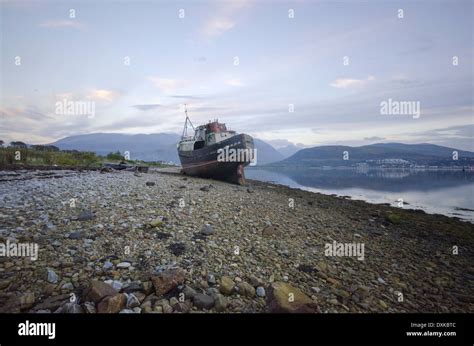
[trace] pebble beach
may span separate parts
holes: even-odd
[[[38,257],[0,255],[0,312],[57,313],[275,313],[282,312],[327,313],[474,312],[474,224],[454,218],[314,193],[272,184],[249,180],[244,187],[223,182],[184,176],[169,170],[151,169],[147,174],[128,171],[34,170],[0,171],[0,244],[37,244]],[[328,244],[354,244],[364,251],[362,258],[345,253],[327,255]]]

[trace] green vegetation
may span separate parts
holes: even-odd
[[[102,164],[102,159],[92,152],[66,151],[62,151],[38,149],[18,147],[9,147],[5,148],[0,148],[0,165],[40,165],[76,166],[81,167],[98,167]]]
[[[116,153],[110,152],[112,153],[107,154],[106,158],[109,160],[116,160],[120,161],[125,160],[124,156],[118,151],[114,152]]]
[[[59,150],[59,148],[52,146],[39,146],[24,147],[21,142],[12,142],[16,146],[2,147],[0,143],[0,167],[4,165],[46,166],[64,166],[75,167],[94,168],[101,167],[103,163],[107,162],[112,163],[117,163],[124,162],[131,165],[145,166],[162,168],[175,166],[160,162],[146,162],[138,160],[125,160],[123,156],[120,152],[110,153],[105,157],[98,156],[93,152],[82,152],[75,150]]]
[[[401,217],[397,214],[391,213],[387,213],[385,217],[387,221],[393,224],[400,224],[401,220]]]

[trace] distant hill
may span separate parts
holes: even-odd
[[[277,148],[278,152],[279,152],[284,156],[282,157],[287,158],[293,155],[297,152],[303,148],[301,147],[299,147],[293,144],[289,144],[289,145],[283,147]]]
[[[51,144],[63,150],[69,150],[92,151],[100,155],[105,155],[111,152],[119,151],[122,153],[126,151],[130,151],[130,158],[147,161],[171,161],[179,164],[179,159],[177,153],[176,144],[181,137],[177,134],[169,134],[165,133],[151,134],[138,134],[134,135],[111,133],[95,133],[91,134],[73,136],[64,138]]]
[[[390,143],[380,143],[358,147],[342,146],[335,145],[331,146],[321,146],[303,149],[286,159],[278,163],[278,165],[287,165],[310,166],[316,167],[321,166],[350,166],[372,160],[402,159],[420,165],[474,165],[474,153],[466,151],[430,144],[412,144]],[[452,159],[453,151],[458,151],[458,161]],[[348,153],[349,160],[343,160],[344,151]]]
[[[257,166],[260,165],[271,163],[283,160],[284,156],[279,152],[275,148],[269,144],[259,139],[254,138],[254,144],[257,151]]]
[[[105,155],[111,152],[119,151],[122,153],[126,151],[130,151],[130,158],[147,161],[170,161],[179,164],[179,160],[176,145],[180,139],[180,135],[171,133],[143,134],[137,134],[133,135],[112,133],[94,133],[67,137],[50,144],[52,144],[63,150],[70,150],[91,151],[101,155]],[[254,139],[255,146],[257,149],[257,165],[266,164],[282,160],[284,156],[266,142],[258,139]]]
[[[474,157],[474,153],[453,148],[437,145],[424,143],[420,144],[414,144],[392,143],[380,143],[371,145],[371,146],[388,149],[394,150],[398,150],[410,153],[435,156],[440,156],[442,157],[447,156],[452,157],[453,151],[457,151],[461,156],[461,152],[463,157]]]

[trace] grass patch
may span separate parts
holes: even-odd
[[[0,148],[0,165],[15,165],[50,166],[54,165],[61,166],[90,167],[99,167],[102,163],[103,159],[92,152],[85,152],[45,151],[37,150],[30,148],[10,148]]]
[[[385,218],[389,223],[396,224],[400,224],[401,222],[401,217],[397,214],[393,213],[390,213],[386,214]]]
[[[5,165],[46,166],[74,167],[95,168],[100,168],[104,162],[115,163],[125,162],[132,165],[163,168],[170,167],[174,167],[175,165],[159,162],[146,162],[139,160],[124,160],[120,153],[111,153],[104,157],[96,155],[94,152],[68,151],[53,151],[37,150],[33,148],[22,148],[10,147],[0,148],[0,167]]]

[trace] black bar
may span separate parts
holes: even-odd
[[[113,315],[97,314],[93,315],[51,314],[0,314],[0,346],[14,344],[106,344],[193,344],[220,345],[224,344],[297,345],[341,344],[352,345],[399,345],[403,344],[430,345],[474,345],[474,320],[472,314],[295,314],[119,314]],[[50,339],[46,336],[18,336],[19,324],[27,321],[39,323],[55,322],[55,339]],[[456,336],[407,336],[407,332],[456,332]],[[411,323],[426,323],[426,328],[412,327]],[[455,327],[445,327],[447,323],[455,323]],[[428,327],[428,323],[433,323],[433,327]]]

